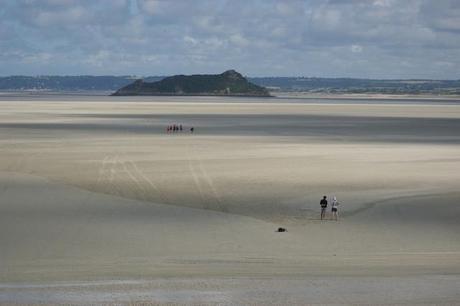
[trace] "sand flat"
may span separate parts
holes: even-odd
[[[57,96],[47,100],[31,98],[23,101],[2,96],[0,122],[0,303],[109,303],[139,301],[172,302],[182,304],[284,303],[301,304],[310,296],[310,303],[347,304],[353,303],[450,304],[460,302],[457,291],[460,271],[460,192],[460,105],[354,103],[290,103],[283,100],[263,103],[249,99],[183,98],[178,99],[158,98],[154,101],[94,97],[61,99]],[[318,220],[318,201],[323,194],[337,195],[341,202],[339,222]],[[165,126],[172,123],[182,123],[186,129],[194,125],[196,133],[166,134]],[[288,227],[288,233],[275,233],[278,226]],[[427,285],[437,281],[444,284],[438,288]],[[326,295],[328,288],[338,294]],[[388,295],[378,291],[383,285]]]

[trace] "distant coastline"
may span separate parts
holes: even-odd
[[[272,92],[273,96],[278,98],[307,99],[330,99],[353,100],[379,99],[386,100],[460,100],[460,94],[432,94],[428,93],[410,94],[385,94],[369,92],[370,93],[346,93],[336,92],[332,93],[322,92],[324,93],[318,92],[314,93],[310,92]]]
[[[279,96],[288,93],[292,95],[351,95],[355,96],[372,94],[376,95],[395,96],[408,95],[420,97],[424,95],[439,96],[460,96],[460,80],[385,80],[338,78],[283,77],[247,77],[248,82],[267,88],[270,93]],[[20,91],[43,92],[47,91],[56,92],[80,92],[84,91],[105,92],[112,92],[131,83],[139,77],[129,76],[7,76],[0,78],[0,91]],[[142,78],[146,82],[154,82],[162,80],[166,76],[150,76]]]

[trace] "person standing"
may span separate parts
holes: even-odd
[[[331,210],[332,214],[331,219],[337,221],[338,221],[338,208],[339,202],[338,202],[336,197],[334,195],[331,205]]]
[[[326,196],[323,196],[323,198],[320,202],[321,210],[321,219],[322,221],[325,217],[327,207],[328,203],[327,198]]]

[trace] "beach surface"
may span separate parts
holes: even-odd
[[[147,97],[135,98],[47,95],[17,96],[0,94],[0,304],[132,304],[141,303],[202,305],[409,304],[460,305],[460,102],[398,100],[366,99],[338,101],[309,100],[194,97]],[[323,195],[336,196],[340,202],[338,222],[327,220],[319,220],[319,201]],[[169,124],[183,124],[184,132],[166,133]],[[278,227],[288,228],[286,233],[275,232]]]

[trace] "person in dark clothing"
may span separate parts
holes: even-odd
[[[320,202],[321,210],[321,219],[322,221],[325,217],[325,215],[328,203],[327,198],[326,196],[323,196],[323,198]]]
[[[183,131],[183,127],[181,123],[179,126],[179,131],[183,132],[181,131]]]
[[[194,133],[194,127],[191,127],[190,130],[191,133]]]

